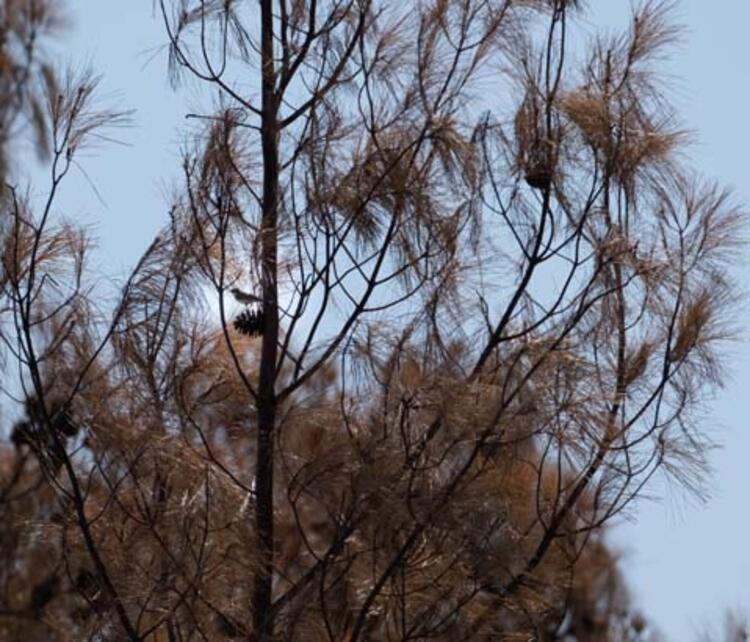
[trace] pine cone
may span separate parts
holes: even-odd
[[[264,318],[262,310],[251,308],[245,308],[234,320],[234,328],[240,333],[247,336],[261,336],[263,332]]]

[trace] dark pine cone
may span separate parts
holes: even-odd
[[[543,164],[538,164],[529,168],[528,168],[525,174],[525,181],[533,188],[543,190],[549,189],[552,182],[552,174],[549,168]]]
[[[78,431],[78,427],[73,423],[69,408],[65,405],[63,405],[54,413],[52,421],[53,423],[53,428],[67,437],[72,437],[76,435]]]
[[[234,320],[234,326],[237,331],[246,336],[261,336],[263,332],[264,319],[262,310],[253,308],[245,308]]]

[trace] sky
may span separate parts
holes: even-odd
[[[57,61],[80,68],[88,64],[103,75],[101,87],[102,103],[122,109],[137,108],[133,127],[117,134],[122,145],[109,146],[82,160],[82,166],[64,186],[60,204],[67,215],[87,222],[99,240],[98,267],[111,278],[122,277],[167,219],[168,194],[178,179],[184,115],[197,99],[190,90],[176,95],[167,83],[163,27],[148,1],[68,0],[73,13],[72,27],[56,48]],[[711,497],[705,505],[689,499],[683,492],[658,483],[649,491],[660,500],[639,503],[628,522],[617,525],[611,538],[623,552],[623,567],[637,604],[671,642],[690,641],[701,626],[719,624],[726,608],[741,608],[750,615],[750,548],[747,543],[750,526],[750,504],[746,499],[750,484],[750,432],[746,426],[750,408],[750,332],[729,349],[728,385],[714,400],[705,419],[705,430],[724,445],[710,456],[714,472],[709,484]],[[750,93],[746,68],[750,57],[750,0],[682,0],[676,13],[688,29],[685,41],[666,66],[673,76],[675,105],[696,138],[688,159],[704,173],[734,189],[737,201],[750,205],[750,128],[746,123]],[[631,5],[626,0],[589,1],[589,25],[622,25]],[[734,269],[743,290],[750,291],[750,262],[744,261]],[[44,192],[43,176],[30,164],[19,169],[34,180],[37,197]],[[738,295],[737,321],[747,318],[748,308]]]

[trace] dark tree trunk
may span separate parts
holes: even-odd
[[[256,641],[265,642],[273,639],[272,589],[274,554],[274,432],[276,417],[275,382],[278,342],[277,274],[277,240],[276,236],[278,200],[279,166],[277,102],[275,91],[275,72],[273,54],[273,31],[272,0],[261,0],[262,56],[262,107],[263,201],[261,225],[263,330],[257,406],[257,435],[255,488],[256,492],[255,516],[260,562],[254,581],[252,597],[253,624]]]

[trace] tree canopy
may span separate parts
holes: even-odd
[[[37,56],[37,32],[53,27],[52,2],[3,0],[0,42],[0,112],[0,143],[12,159],[11,122],[31,124],[50,175],[44,203],[36,205],[3,164],[1,301],[7,441],[0,444],[0,637],[11,640],[538,640],[580,642],[655,639],[655,632],[631,604],[605,530],[661,473],[698,493],[706,468],[705,402],[721,381],[736,289],[727,270],[739,250],[745,219],[727,190],[703,178],[685,159],[686,136],[666,94],[660,63],[680,34],[665,2],[640,4],[620,33],[586,36],[579,23],[584,7],[572,0],[428,0],[402,5],[376,0],[158,0],[172,83],[199,82],[214,101],[187,121],[181,177],[160,232],[116,290],[103,290],[88,262],[91,244],[86,228],[55,213],[58,190],[83,149],[129,123],[129,113],[103,107],[92,74],[60,71]]]

